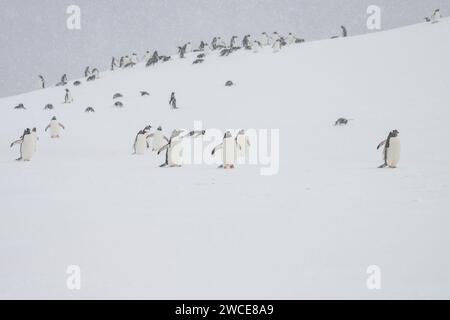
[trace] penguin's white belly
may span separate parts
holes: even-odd
[[[173,143],[169,150],[168,157],[168,165],[171,166],[181,166],[183,163],[183,144],[180,142],[175,142],[177,143]]]
[[[234,165],[235,160],[236,156],[236,147],[234,139],[230,138],[231,139],[227,139],[224,141],[223,150],[223,164],[226,165]]]
[[[147,142],[145,136],[143,135],[138,135],[135,145],[135,153],[139,155],[143,155],[145,152],[147,146]]]
[[[401,147],[399,138],[391,138],[390,141],[390,145],[388,149],[387,148],[386,162],[389,167],[396,167],[399,162],[400,158]]]
[[[166,143],[166,142],[163,138],[162,134],[156,134],[153,136],[152,143],[152,149],[155,151],[157,151],[163,147]]]
[[[35,150],[35,146],[33,137],[30,135],[26,135],[21,145],[21,154],[22,160],[26,161],[30,161],[32,158]]]
[[[59,137],[60,133],[60,128],[59,124],[55,121],[52,121],[50,125],[50,130],[51,136],[52,138]]]

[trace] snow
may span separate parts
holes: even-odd
[[[63,104],[64,88],[54,87],[0,100],[0,298],[212,299],[389,298],[450,298],[450,147],[450,90],[450,19],[444,19],[438,24],[421,24],[369,35],[293,45],[275,54],[268,48],[258,53],[240,51],[224,58],[211,53],[202,65],[192,65],[194,54],[146,69],[142,64],[128,70],[101,73],[101,79],[70,88],[75,103]],[[220,170],[209,164],[160,169],[165,155],[132,156],[132,144],[137,132],[150,124],[155,128],[162,125],[166,136],[175,128],[193,129],[195,121],[202,121],[204,129],[280,129],[279,173],[263,177],[260,165],[240,165],[234,170]],[[402,154],[398,169],[376,169],[383,162],[376,146],[393,129],[399,129],[402,143]],[[8,146],[27,128],[37,126],[39,135],[38,151],[31,162],[15,162],[19,150]],[[370,265],[380,266],[382,273],[382,290],[367,290],[367,269]],[[68,291],[66,268],[77,264],[81,269],[81,290]],[[54,114],[66,128],[59,140],[50,139],[43,131]],[[113,108],[112,95],[118,92],[123,94],[124,109]],[[171,110],[167,102],[172,91],[176,92],[180,110]],[[335,120],[341,116],[356,119],[347,126],[334,127]],[[47,103],[54,103],[55,111],[42,110]],[[83,113],[87,106],[95,108],[96,114]],[[18,103],[23,103],[28,110],[13,110]],[[149,91],[150,97],[140,97],[141,90]],[[236,84],[230,88],[224,86],[229,79]]]

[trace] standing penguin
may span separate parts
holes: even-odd
[[[69,104],[73,102],[73,99],[71,95],[70,90],[66,88],[65,91],[66,92],[65,95],[64,103]]]
[[[384,167],[396,168],[397,165],[400,159],[400,154],[401,148],[399,136],[399,132],[396,130],[390,132],[386,140],[383,141],[378,145],[377,150],[381,148],[384,144],[383,156],[384,162],[379,168],[386,168]]]
[[[40,80],[39,81],[39,87],[42,89],[46,88],[45,87],[45,81],[43,76],[41,75],[38,76]]]
[[[247,157],[247,153],[251,145],[250,146],[250,141],[248,136],[246,134],[245,130],[240,130],[237,135],[235,141],[236,139],[237,151],[237,156],[243,157]]]
[[[235,36],[232,36],[231,40],[230,41],[230,48],[235,48],[237,43],[237,38],[239,37]]]
[[[265,32],[264,31],[261,35],[261,39],[260,41],[262,46],[268,46],[270,43],[270,39],[267,33]]]
[[[145,130],[140,130],[136,136],[134,143],[134,153],[132,154],[139,155],[143,155],[148,147],[148,144],[147,139],[148,135]]]
[[[15,144],[20,144],[20,157],[15,160],[20,161],[30,161],[32,158],[35,151],[34,139],[33,138],[31,134],[31,132],[29,128],[27,128],[24,132],[21,138],[11,143],[10,147],[12,148]]]
[[[348,35],[348,34],[347,30],[345,26],[341,26],[342,32],[342,37],[347,37]]]
[[[50,122],[50,124],[46,127],[45,131],[46,133],[49,128],[50,130],[51,138],[60,138],[60,128],[64,129],[65,131],[65,126],[58,122],[56,117],[53,117]]]
[[[221,149],[223,150],[222,154],[222,158],[223,164],[218,168],[229,169],[234,169],[234,164],[236,157],[236,149],[239,148],[236,141],[231,134],[231,132],[227,131],[224,136],[223,141],[220,145],[216,146],[212,151],[212,155],[215,155],[216,152]]]
[[[182,137],[181,135],[183,131],[181,130],[174,130],[167,144],[160,148],[158,152],[158,156],[161,152],[166,151],[165,163],[164,163],[159,167],[181,167],[183,162],[183,150]]]
[[[37,141],[39,141],[39,138],[37,134],[37,129],[35,128],[33,128],[31,132],[31,135],[33,139],[34,146],[34,150],[36,153],[37,149]]]
[[[441,17],[440,9],[436,9],[431,17],[431,23],[435,23],[440,22],[438,21],[442,18]]]
[[[177,106],[177,101],[175,96],[175,92],[172,92],[169,103],[170,106],[171,104],[172,109],[180,109]]]
[[[90,76],[91,74],[90,68],[88,65],[85,69],[84,74],[86,78]]]
[[[250,50],[251,48],[250,35],[245,35],[242,41],[243,48],[247,50]]]
[[[163,135],[162,128],[161,126],[157,128],[157,131],[149,135],[148,138],[153,140],[152,141],[151,145],[152,147],[152,151],[158,151],[170,141]]]
[[[279,39],[275,40],[275,41],[272,47],[273,48],[273,52],[276,53],[280,51],[281,49],[281,41],[282,40]]]
[[[286,43],[287,45],[291,45],[295,43],[296,38],[294,37],[292,33],[289,33],[286,39]]]

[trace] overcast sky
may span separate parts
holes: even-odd
[[[86,66],[98,67],[102,70],[109,68],[111,57],[129,54],[135,52],[142,54],[146,51],[158,49],[161,54],[174,54],[178,45],[190,41],[196,46],[201,39],[209,41],[217,34],[227,39],[235,34],[239,36],[246,34],[258,35],[263,31],[272,32],[276,30],[284,34],[291,32],[307,41],[327,38],[338,33],[340,25],[345,25],[350,35],[372,32],[366,29],[366,10],[369,5],[377,5],[382,8],[382,26],[384,30],[420,22],[436,8],[440,8],[444,16],[450,13],[450,1],[446,0],[144,0],[0,0],[0,97],[30,91],[37,88],[37,74],[43,74],[49,84],[55,84],[63,73],[67,73],[70,79],[81,77]],[[81,8],[81,30],[67,30],[67,7],[74,4]]]

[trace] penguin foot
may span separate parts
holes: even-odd
[[[17,161],[22,161],[22,158],[18,158],[18,159],[15,160]]]
[[[164,164],[160,165],[160,168],[163,168],[167,166],[167,164]]]
[[[383,164],[378,167],[379,168],[383,168],[387,167],[387,164]]]

